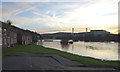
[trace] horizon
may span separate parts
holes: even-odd
[[[75,33],[85,32],[86,31],[85,28],[88,28],[89,32],[91,30],[105,30],[113,34],[118,34],[118,0],[110,0],[106,1],[102,0],[86,1],[81,0],[80,2],[2,2],[2,10],[2,17],[1,21],[11,20],[13,23],[13,25],[19,27],[23,29],[27,29],[41,34],[51,33],[64,32],[71,32],[73,27],[75,29]]]
[[[40,33],[43,34],[50,34],[61,33],[73,33],[71,32],[65,32],[59,31],[59,32],[47,33]],[[86,33],[84,32],[73,32],[76,33]],[[88,32],[92,32],[90,31],[92,30],[88,31]],[[110,32],[110,34],[114,34],[112,33]],[[104,31],[106,31],[105,29]],[[108,30],[107,32],[109,32]]]

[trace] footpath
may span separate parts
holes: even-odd
[[[105,67],[95,67],[87,66],[75,61],[72,61],[68,59],[62,57],[58,55],[52,54],[37,54],[25,53],[21,53],[17,55],[12,55],[4,56],[2,62],[3,60],[2,70],[56,70],[61,71],[63,72],[68,70],[71,71],[75,72],[73,71],[76,70],[83,70],[81,71],[87,70],[89,71],[92,70],[98,71],[101,72],[99,71],[104,72],[102,71],[109,72],[119,72],[119,71],[113,68]]]

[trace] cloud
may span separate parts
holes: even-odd
[[[2,4],[2,18],[7,17],[8,17],[20,14],[21,13],[29,11],[33,9],[35,9],[35,7],[32,7],[29,5],[33,3],[17,3],[19,2],[15,3],[6,3],[6,2]]]
[[[38,15],[44,17],[50,17],[44,14],[42,14],[38,12],[33,11],[30,13],[36,14],[34,15]]]
[[[80,2],[89,1],[91,0],[3,0],[3,2]],[[92,0],[94,1],[96,0]]]
[[[5,19],[10,18],[14,20],[16,24],[16,25],[21,26],[25,28],[29,27],[30,29],[35,30],[41,33],[49,32],[64,31],[70,31],[71,33],[71,28],[75,27],[76,32],[80,32],[84,31],[86,27],[89,27],[91,29],[99,29],[99,28],[103,29],[110,30],[111,29],[106,26],[108,26],[108,25],[112,26],[115,24],[116,26],[118,21],[117,18],[118,10],[117,4],[118,0],[94,0],[90,1],[86,0],[80,0],[80,2],[53,2],[55,3],[51,2],[43,3],[42,2],[38,3],[20,3],[8,4],[4,4],[5,6],[3,10],[3,17],[5,17]],[[113,28],[112,27],[111,30],[116,30]]]
[[[29,10],[35,9],[35,7],[31,7],[26,9],[22,10],[24,9],[17,11],[16,12],[14,15],[17,15],[24,12],[31,11]]]
[[[107,2],[101,1],[90,5],[86,7],[81,7],[73,9],[72,10],[67,12],[68,11],[64,12],[63,19],[64,17],[64,21],[62,22],[66,21],[71,24],[77,25],[77,27],[79,23],[79,25],[83,25],[85,26],[86,24],[86,28],[88,26],[95,26],[93,27],[98,26],[107,25],[105,24],[109,25],[107,24],[112,24],[117,22],[117,15],[110,16],[111,15],[105,16],[101,14],[115,13],[117,14],[117,4],[116,6],[117,1],[115,4],[112,4],[112,2]],[[69,21],[72,21],[72,23],[71,22]]]
[[[49,14],[51,12],[49,11],[48,11],[44,14]]]
[[[50,16],[46,14],[42,14],[37,12],[31,12],[34,14],[42,16],[34,19],[36,22],[40,21],[38,22],[43,22],[41,23],[50,27],[61,27],[60,24],[59,20],[60,21],[59,16],[56,16],[53,12],[53,14],[54,15]]]

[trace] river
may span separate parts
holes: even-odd
[[[43,45],[45,47],[47,47],[59,50],[68,52],[74,54],[78,54],[76,55],[91,57],[103,60],[116,60],[114,61],[119,60],[120,60],[120,56],[119,58],[120,52],[120,48],[118,47],[118,43],[116,42],[86,42],[82,41],[74,42],[73,44],[63,45],[60,43],[60,40],[53,40],[53,42],[43,42],[42,46]]]

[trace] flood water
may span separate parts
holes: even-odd
[[[118,57],[120,54],[120,53],[118,53],[120,49],[118,46],[118,43],[116,42],[85,42],[83,41],[75,42],[72,44],[62,45],[60,42],[60,40],[55,40],[52,42],[43,42],[42,46],[43,44],[43,46],[59,50],[68,52],[82,56],[92,57],[95,58],[103,60],[120,60],[120,57]]]

